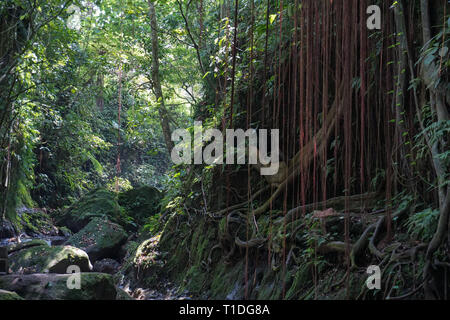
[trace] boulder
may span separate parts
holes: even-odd
[[[84,228],[67,240],[66,244],[80,248],[87,252],[91,261],[93,262],[105,258],[116,258],[118,255],[120,247],[127,240],[127,234],[123,228],[119,225],[110,221],[106,218],[95,218],[88,223]]]
[[[14,243],[7,246],[8,254],[10,254],[18,251],[36,246],[48,246],[48,245],[47,241],[40,239],[34,239],[34,240],[17,243]]]
[[[23,232],[30,236],[34,237],[45,236],[54,236],[58,235],[58,228],[54,226],[54,223],[52,219],[45,209],[33,208],[22,207],[17,210],[17,216],[18,220],[19,228]]]
[[[104,258],[106,259],[99,260],[94,263],[93,271],[96,272],[111,274],[115,274],[119,269],[120,265],[116,260],[108,258]]]
[[[119,271],[116,275],[116,279],[125,278],[129,281],[130,287],[142,286],[145,287],[153,287],[159,278],[163,275],[164,267],[164,261],[158,247],[160,236],[160,234],[144,241],[139,246],[132,246],[136,249],[130,251],[126,258],[124,260]]]
[[[69,289],[68,286],[76,275],[64,274],[48,274],[38,273],[27,275],[12,275],[0,276],[0,287],[6,290],[15,292],[26,300],[116,300],[117,292],[112,278],[109,274],[95,273],[80,273],[80,289]]]
[[[134,219],[134,221],[141,225],[145,223],[147,218],[152,216],[156,214],[160,211],[160,202],[163,196],[163,194],[157,189],[153,187],[149,186],[143,186],[120,193],[118,197],[118,203],[125,209],[127,214]]]
[[[47,245],[39,245],[20,250],[14,253],[9,256],[10,269],[15,273],[27,274],[34,273],[58,273],[63,274],[67,272],[67,268],[71,265],[75,265],[79,266],[82,272],[88,272],[92,270],[92,266],[89,260],[87,253],[80,249],[70,246],[57,246],[51,247]]]
[[[0,289],[0,301],[9,300],[25,300],[17,294],[17,293]]]
[[[90,192],[75,203],[66,210],[56,219],[59,226],[65,226],[73,232],[78,232],[83,228],[93,219],[99,217],[107,217],[112,221],[119,223],[124,222],[125,218],[121,212],[121,208],[116,200],[116,195],[113,193],[105,189],[98,189]]]

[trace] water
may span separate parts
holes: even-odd
[[[60,245],[64,243],[67,239],[67,237],[57,236],[43,236],[41,237],[29,238],[25,238],[21,239],[20,243],[25,243],[34,240],[44,240],[49,246],[56,245]],[[0,246],[7,246],[9,245],[18,243],[17,238],[2,238],[4,239],[0,239]]]

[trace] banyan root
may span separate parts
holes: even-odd
[[[340,207],[344,207],[347,200],[351,206],[346,210],[357,210],[363,207],[364,203],[370,200],[376,199],[378,195],[377,193],[365,193],[367,194],[362,194],[350,196],[344,196],[332,198],[325,201],[314,203],[308,204],[294,208],[288,211],[286,215],[275,221],[275,223],[281,223],[284,221],[288,222],[295,220],[295,218],[302,217],[302,213],[311,211],[316,208],[329,207],[335,208]]]
[[[375,228],[377,224],[371,224],[363,233],[353,247],[353,248],[350,253],[351,267],[354,268],[357,266],[355,261],[355,257],[361,252],[365,249],[369,242],[369,238],[371,233]]]
[[[243,202],[229,207],[216,212],[211,215],[214,218],[220,218],[225,214],[231,211],[248,207],[249,202],[253,201],[254,199],[263,193],[270,189],[270,186],[266,186],[261,189],[253,194],[252,195],[249,201],[245,201]]]
[[[243,241],[238,238],[240,237],[236,237],[235,239],[235,243],[238,247],[245,248],[257,247],[263,244],[267,241],[267,238],[254,238],[247,241]]]
[[[333,252],[345,253],[346,251],[347,244],[345,242],[337,241],[333,241],[331,242],[330,242],[320,245],[318,249],[318,252],[322,254],[325,254]],[[351,251],[352,244],[348,244],[349,245]]]
[[[375,227],[375,230],[373,236],[370,240],[369,245],[369,249],[371,253],[381,259],[385,256],[384,255],[381,251],[380,252],[376,246],[375,242],[377,237],[380,232],[380,231],[385,219],[385,218],[383,215],[378,221]]]
[[[208,264],[211,264],[212,262],[212,255],[214,251],[214,250],[219,249],[223,249],[222,245],[220,243],[215,245],[210,249],[210,250],[207,261],[208,261]]]
[[[385,216],[381,216],[377,222],[372,224],[367,227],[353,247],[352,251],[350,253],[351,266],[353,268],[357,267],[355,259],[368,245],[370,252],[382,260],[385,255],[383,252],[379,251],[376,245],[376,240],[383,226],[385,220]],[[393,218],[399,216],[408,210],[406,207],[399,210],[392,215]],[[373,230],[374,232],[373,237],[369,238]],[[416,251],[414,251],[411,253],[415,255]]]

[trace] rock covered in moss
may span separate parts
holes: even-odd
[[[21,273],[25,274],[36,273],[66,273],[67,269],[70,265],[75,265],[79,266],[82,272],[87,272],[92,270],[92,266],[89,260],[87,253],[80,249],[70,246],[57,246],[51,247],[47,245],[39,245],[17,251],[9,256],[10,269],[11,269],[13,273]]]
[[[22,207],[17,210],[17,214],[19,226],[18,228],[22,231],[29,235],[33,237],[42,236],[54,236],[58,235],[58,228],[54,224],[53,220],[45,209],[33,208]]]
[[[62,213],[62,214],[57,220],[58,225],[65,226],[74,232],[78,232],[88,224],[92,219],[100,217],[108,217],[108,219],[117,223],[121,222],[125,219],[122,215],[120,206],[116,200],[116,195],[113,193],[105,189],[98,189],[90,192]]]
[[[80,248],[87,252],[92,262],[105,258],[114,258],[118,255],[120,247],[127,240],[127,234],[121,226],[112,222],[105,218],[95,218],[88,223],[84,228],[67,240],[66,244]]]
[[[11,300],[25,300],[17,294],[17,293],[0,289],[0,301]]]
[[[69,289],[68,285],[75,275],[65,274],[44,274],[40,273],[27,275],[14,275],[0,276],[0,287],[15,292],[26,300],[116,300],[117,292],[112,277],[107,274],[91,272],[93,273],[80,273],[80,289]]]
[[[158,235],[139,243],[131,241],[127,243],[129,252],[126,255],[118,273],[114,276],[119,282],[122,279],[127,279],[131,285],[131,287],[138,286],[154,286],[156,279],[160,276],[164,266],[164,260],[158,250],[158,245],[160,236]]]
[[[48,245],[47,241],[40,239],[32,239],[34,240],[17,243],[12,244],[8,245],[8,254],[9,254],[25,249],[37,246],[48,246]]]
[[[133,261],[134,264],[141,267],[146,267],[154,265],[155,263],[160,264],[159,257],[158,247],[160,236],[158,235],[142,242],[138,247],[135,254]]]
[[[144,186],[132,189],[119,194],[118,201],[121,206],[126,210],[127,214],[133,218],[140,225],[144,224],[147,218],[154,215],[158,213],[160,209],[160,202],[162,198],[162,193],[157,189],[153,187],[149,186]]]

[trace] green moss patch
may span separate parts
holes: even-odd
[[[127,240],[127,234],[123,228],[119,225],[110,221],[106,218],[94,218],[81,230],[67,240],[66,244],[71,245],[84,250],[87,252],[92,262],[105,258],[115,258],[119,253],[120,246]]]
[[[46,245],[40,245],[21,250],[10,255],[9,260],[11,270],[15,273],[22,273],[26,274],[35,273],[66,273],[67,269],[70,265],[78,265],[83,272],[92,270],[88,255],[84,251],[74,247],[68,246],[58,246],[50,247]]]
[[[145,223],[148,218],[158,213],[160,209],[160,202],[162,198],[162,193],[157,189],[153,187],[149,186],[142,186],[144,187],[135,188],[119,194],[118,198],[118,202],[125,210],[128,215],[133,218],[135,222],[141,225]]]
[[[62,213],[62,214],[57,220],[58,225],[65,226],[74,232],[78,232],[89,223],[92,219],[100,217],[106,217],[112,221],[120,224],[125,225],[129,222],[126,215],[122,211],[116,199],[116,194],[105,189],[98,189],[93,191],[92,191],[86,195]]]

